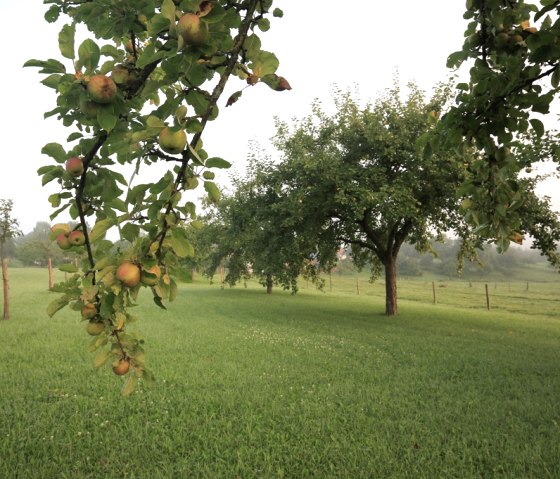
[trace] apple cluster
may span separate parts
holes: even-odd
[[[60,223],[52,226],[51,229],[51,236],[56,242],[59,247],[63,250],[67,250],[75,246],[79,247],[85,245],[85,237],[84,232],[78,229],[71,230],[70,224]]]

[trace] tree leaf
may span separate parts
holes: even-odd
[[[172,230],[171,246],[177,255],[182,258],[190,257],[194,257],[194,248],[187,238],[183,229],[177,228]]]
[[[70,296],[66,295],[63,296],[58,298],[54,300],[48,305],[47,309],[47,313],[49,317],[51,317],[58,311],[64,307],[70,302],[71,298]]]
[[[96,223],[93,228],[89,234],[89,238],[91,242],[95,242],[103,237],[107,231],[116,224],[114,219],[110,218],[106,218],[97,222]]]
[[[96,356],[94,362],[94,366],[95,368],[99,368],[106,364],[109,359],[112,356],[111,351],[112,350],[107,349],[100,351]]]
[[[112,105],[107,105],[102,107],[98,108],[97,115],[97,120],[100,127],[108,132],[112,131],[116,125],[118,118],[114,111]]]
[[[61,53],[64,57],[69,59],[74,60],[75,56],[74,48],[75,24],[71,24],[69,25],[64,25],[61,30],[58,37],[59,43],[59,48]]]
[[[226,169],[231,167],[231,163],[221,158],[217,157],[213,157],[208,159],[205,161],[205,166],[208,168],[219,168]]]
[[[68,157],[68,155],[62,146],[58,143],[49,143],[42,148],[41,153],[45,154],[49,156],[59,163],[65,163]]]
[[[121,394],[124,396],[129,396],[135,389],[137,385],[138,381],[138,379],[136,375],[132,374],[130,374],[124,384],[121,390]]]
[[[536,119],[531,119],[530,122],[537,136],[541,137],[545,134],[545,129],[544,125],[540,120]]]
[[[69,264],[63,264],[59,266],[59,270],[63,272],[72,273],[74,273],[78,271],[78,269],[75,264],[71,263],[67,263]]]
[[[87,73],[91,73],[95,71],[98,65],[100,57],[100,48],[94,41],[90,39],[86,39],[78,48],[78,60],[77,64],[78,68],[85,67]]]
[[[214,182],[209,181],[205,181],[204,184],[204,188],[208,194],[209,199],[214,203],[218,203],[221,197],[221,194],[218,188]]]

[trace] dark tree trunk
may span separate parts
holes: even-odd
[[[9,301],[9,297],[8,274],[8,258],[2,258],[1,263],[2,274],[3,290],[3,319],[5,320],[9,319],[10,314]]]
[[[398,315],[397,298],[397,279],[396,258],[391,255],[388,255],[384,262],[385,272],[386,298],[386,316]]]
[[[267,274],[266,279],[266,292],[267,294],[271,294],[272,293],[273,283],[273,279],[271,274]]]

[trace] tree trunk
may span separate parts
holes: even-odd
[[[272,275],[271,274],[267,274],[266,279],[266,292],[267,294],[271,294],[272,293],[273,283]]]
[[[9,301],[8,270],[8,258],[2,258],[2,268],[1,266],[2,271],[3,293],[4,302],[3,303],[3,319],[5,320],[9,319],[10,312],[9,307]]]
[[[48,266],[49,290],[52,290],[53,288],[53,278],[52,261],[50,255],[48,258]]]
[[[385,271],[386,299],[386,316],[398,315],[397,298],[397,279],[396,258],[389,254],[384,263]]]

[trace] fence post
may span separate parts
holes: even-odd
[[[487,310],[490,310],[490,299],[488,285],[486,282],[485,286],[486,296]]]
[[[356,278],[356,285],[357,295],[360,295],[359,282],[359,278]]]
[[[436,295],[435,281],[432,281],[433,298],[433,304],[437,304]]]

